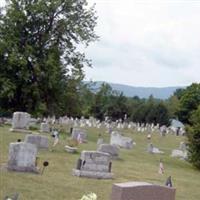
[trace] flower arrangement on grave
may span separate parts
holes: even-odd
[[[78,141],[73,139],[68,139],[67,141],[67,145],[71,147],[77,147],[78,145]]]
[[[82,195],[84,196],[79,200],[97,200],[97,195],[94,193],[90,193],[86,195]]]
[[[77,152],[78,141],[73,139],[69,139],[68,138],[67,143],[65,146],[65,150],[70,153],[74,153]]]

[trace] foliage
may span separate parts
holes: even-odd
[[[191,122],[191,126],[189,126],[187,130],[188,134],[187,133],[189,145],[189,159],[193,165],[199,169],[200,169],[200,104],[198,108],[198,109],[192,113],[191,119],[190,122]]]
[[[177,113],[180,120],[185,123],[191,124],[190,119],[192,114],[197,108],[200,104],[200,84],[196,83],[193,84],[185,89],[180,97],[180,102],[179,106],[178,111]]]
[[[79,200],[97,200],[97,195],[94,193],[90,193],[90,194],[85,195]]]
[[[133,112],[131,117],[133,121],[147,123],[152,123],[156,124],[158,123],[161,125],[167,125],[170,117],[169,112],[165,104],[161,100],[157,100],[152,97],[154,96],[150,96],[148,100],[144,101],[145,100],[137,100],[138,104],[134,111]]]
[[[108,113],[108,106],[110,102],[111,98],[111,96],[113,93],[111,86],[109,84],[103,83],[100,88],[98,92],[95,95],[94,101],[92,106],[91,108],[91,112],[94,113],[94,116],[99,119],[101,120],[105,119],[104,118]]]
[[[179,106],[179,99],[176,95],[176,91],[174,94],[175,95],[173,95],[168,99],[165,101],[165,104],[168,110],[169,114],[170,117],[173,118],[177,118],[177,113]]]
[[[68,139],[67,141],[67,145],[71,147],[77,147],[78,145],[78,141],[73,139]]]
[[[71,95],[72,103],[76,92],[66,94],[66,88],[70,88],[74,78],[76,82],[75,87],[78,81],[83,80],[83,65],[90,65],[89,61],[85,58],[84,54],[77,50],[80,43],[86,46],[91,42],[98,39],[94,32],[94,28],[96,24],[96,19],[94,7],[88,8],[86,0],[79,1],[75,0],[66,1],[60,0],[54,0],[38,1],[32,0],[28,1],[22,0],[10,0],[4,9],[1,9],[0,22],[0,64],[1,68],[0,73],[0,105],[1,109],[15,111],[26,111],[36,115],[38,114],[49,115],[61,115],[66,108],[65,100]]]

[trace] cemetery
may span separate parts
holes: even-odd
[[[177,1],[145,0],[141,2],[137,0],[0,0],[0,200],[200,200],[200,92],[199,73],[200,31],[199,26],[200,12],[196,2],[181,0]]]
[[[11,124],[4,125],[0,127],[0,131],[1,143],[0,147],[1,157],[0,167],[1,173],[1,200],[7,195],[11,196],[17,193],[21,199],[43,199],[47,200],[54,199],[63,199],[78,200],[85,194],[94,193],[98,199],[107,200],[197,200],[200,194],[198,189],[200,186],[200,173],[188,163],[186,159],[181,159],[180,152],[187,152],[187,148],[185,144],[186,139],[185,136],[178,136],[174,133],[168,133],[163,137],[155,127],[151,133],[151,139],[146,139],[149,132],[145,127],[142,132],[139,126],[133,123],[124,128],[116,123],[112,123],[113,134],[108,132],[109,123],[103,121],[97,129],[96,120],[92,122],[87,119],[80,120],[76,119],[65,118],[55,125],[57,129],[62,128],[59,143],[51,151],[53,140],[51,133],[45,132],[40,132],[41,128],[40,123],[36,122],[34,131],[30,134],[18,131],[14,132],[10,131]],[[81,142],[71,147],[71,151],[66,151],[66,147],[67,141],[75,140],[80,132],[82,134]],[[146,147],[155,146],[164,153],[148,152]],[[170,175],[174,187],[167,187],[165,183]],[[163,173],[158,173],[159,167],[159,163],[161,159],[164,166]],[[98,146],[99,135],[104,142]],[[50,163],[44,170],[44,162]],[[74,131],[70,130],[72,124],[75,125]],[[73,154],[68,152],[72,152],[74,147],[76,150]],[[51,127],[51,119],[49,119],[49,127]],[[173,157],[172,152],[178,153]],[[111,141],[118,144],[110,144]],[[133,143],[137,144],[133,148]],[[31,130],[30,126],[27,130]],[[21,142],[17,142],[20,138]],[[118,132],[122,133],[119,136]],[[115,136],[113,141],[113,135]]]

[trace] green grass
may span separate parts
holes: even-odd
[[[7,172],[6,170],[0,170],[0,199],[9,194],[18,193],[20,194],[20,200],[77,200],[81,198],[83,194],[93,192],[97,194],[99,200],[109,200],[113,183],[119,182],[136,181],[144,181],[163,185],[170,174],[172,177],[173,184],[177,190],[176,195],[176,200],[200,200],[200,172],[193,168],[189,163],[170,157],[171,151],[179,146],[180,141],[184,141],[184,137],[171,136],[167,136],[163,138],[156,134],[153,135],[152,141],[154,145],[164,151],[165,155],[154,155],[146,153],[146,149],[148,142],[145,134],[135,133],[129,130],[124,131],[125,135],[132,137],[137,144],[132,150],[120,149],[120,160],[113,160],[112,169],[114,176],[114,180],[99,180],[75,177],[71,175],[72,169],[76,166],[76,162],[82,150],[96,150],[96,143],[99,133],[101,133],[105,140],[109,142],[109,135],[102,129],[94,129],[92,128],[87,130],[88,134],[88,143],[79,145],[79,153],[75,154],[70,154],[64,151],[64,146],[69,135],[62,135],[60,143],[53,152],[43,150],[38,152],[40,159],[39,164],[41,167],[43,161],[48,160],[50,164],[47,168],[42,176],[34,174],[28,173]],[[19,133],[11,133],[8,126],[0,127],[0,165],[7,163],[8,151],[9,142],[15,142],[19,138],[23,139],[26,135]],[[163,175],[158,174],[159,158],[163,159],[165,170],[165,174]],[[52,143],[52,138],[48,134],[50,141],[50,146]],[[69,133],[69,128],[65,130]]]

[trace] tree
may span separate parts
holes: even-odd
[[[185,123],[191,124],[190,119],[193,112],[194,111],[197,109],[200,104],[200,84],[194,83],[192,85],[188,87],[183,91],[182,90],[182,95],[180,97],[180,101],[179,108],[177,113],[180,120]]]
[[[0,19],[0,107],[5,110],[9,109],[12,111],[16,110],[27,111],[31,113],[53,114],[58,113],[65,104],[60,105],[60,102],[63,102],[66,95],[65,91],[69,80],[71,82],[71,73],[74,74],[74,70],[80,72],[75,75],[79,76],[78,80],[83,77],[83,65],[90,65],[89,61],[85,58],[85,54],[78,51],[78,45],[82,44],[86,46],[91,42],[98,39],[94,32],[94,28],[96,24],[96,15],[93,7],[89,8],[87,4],[86,0],[27,0],[10,0],[1,12]]]
[[[192,113],[190,121],[191,125],[187,128],[187,132],[189,147],[189,159],[192,164],[193,162],[193,165],[199,169],[200,169],[200,105],[199,105],[197,110]]]
[[[179,100],[177,96],[176,95],[172,95],[170,98],[165,101],[165,104],[169,112],[170,119],[171,118],[177,118],[177,113],[179,106]]]
[[[100,88],[98,92],[96,93],[94,103],[91,108],[92,112],[93,114],[94,112],[94,116],[99,119],[102,120],[104,119],[105,115],[108,115],[108,107],[110,100],[110,98],[113,92],[111,86],[109,84],[103,83]]]
[[[126,113],[127,114],[128,112],[127,99],[123,94],[123,93],[118,94],[116,93],[113,95],[111,95],[109,104],[107,110],[108,108],[108,116],[113,120],[124,119]]]

